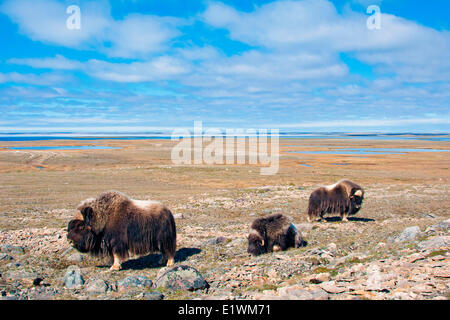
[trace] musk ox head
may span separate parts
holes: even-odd
[[[83,220],[75,219],[69,222],[67,230],[68,231],[67,238],[74,248],[83,253],[88,253],[86,252],[95,253],[99,253],[101,244],[101,236],[95,234],[87,224]]]
[[[350,200],[352,204],[353,209],[353,213],[355,213],[361,209],[359,208],[361,208],[364,196],[364,193],[362,189],[358,189],[350,196]]]
[[[259,235],[254,233],[251,233],[248,237],[248,247],[247,252],[255,256],[263,254],[267,252],[267,250],[265,246],[265,242],[263,238]]]

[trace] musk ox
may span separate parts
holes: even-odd
[[[306,245],[306,243],[302,238],[300,233],[287,217],[281,214],[275,214],[259,218],[254,220],[251,225],[248,237],[248,247],[247,252],[255,256],[269,252],[279,251],[288,249],[289,247],[293,247],[297,248]]]
[[[174,258],[176,250],[176,228],[174,219],[170,210],[159,202],[151,201],[134,200],[117,191],[110,191],[101,194],[97,199],[92,198],[84,200],[77,208],[77,212],[68,225],[68,231],[67,238],[78,251],[98,256],[108,256],[112,263],[111,270],[120,270],[121,263],[127,260],[130,255],[142,255],[157,251],[161,252],[162,257],[160,262],[169,266],[174,264]]]
[[[331,186],[321,187],[313,191],[309,199],[308,209],[307,213],[308,217],[308,221],[310,221],[315,217],[319,217],[323,220],[324,215],[328,213],[339,213],[343,221],[348,221],[347,216],[356,214],[360,210],[364,196],[364,191],[360,186],[353,182],[348,180],[341,180]]]

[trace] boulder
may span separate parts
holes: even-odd
[[[69,289],[76,289],[81,288],[84,284],[85,282],[81,274],[81,270],[78,266],[72,265],[71,267],[70,265],[66,272],[63,279],[64,281],[65,287]]]
[[[159,275],[155,281],[156,287],[162,287],[166,288],[170,290],[187,290],[191,291],[208,288],[209,286],[200,273],[194,268],[184,265],[180,265],[163,272]]]

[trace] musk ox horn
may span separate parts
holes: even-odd
[[[362,195],[362,191],[361,190],[357,190],[354,194],[356,196],[361,197]]]

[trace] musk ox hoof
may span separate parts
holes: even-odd
[[[109,270],[112,271],[120,271],[121,269],[121,265],[112,265]]]

